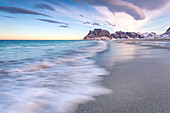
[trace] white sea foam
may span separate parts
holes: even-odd
[[[8,73],[8,77],[1,79],[0,84],[0,100],[1,98],[0,105],[0,113],[72,113],[76,108],[78,104],[95,99],[92,97],[96,96],[110,93],[110,90],[100,85],[100,84],[96,82],[102,79],[101,75],[108,75],[109,73],[104,69],[96,65],[95,66],[95,62],[87,58],[94,56],[98,52],[104,51],[107,47],[107,43],[103,41],[98,41],[97,45],[81,48],[77,49],[75,54],[65,55],[61,57],[56,57],[52,59],[48,58],[41,61],[36,61],[33,63],[27,63],[27,65],[22,65],[21,68],[13,68],[4,71]]]
[[[146,41],[148,42],[143,42],[140,44],[145,45],[151,45],[165,47],[170,47],[170,42],[158,42],[150,41]]]

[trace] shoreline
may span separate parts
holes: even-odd
[[[123,39],[113,40],[116,41],[162,41],[169,42],[170,40],[170,39],[159,38],[157,39],[150,39],[144,38],[142,39]]]
[[[110,75],[106,76],[102,76],[103,80],[100,81],[103,86],[112,90],[112,94],[97,96],[96,100],[88,102],[85,104],[80,104],[76,112],[77,113],[111,113],[115,112],[116,113],[126,113],[139,112],[143,113],[148,112],[163,112],[168,113],[170,110],[168,107],[170,104],[169,96],[170,92],[170,78],[168,75],[170,71],[168,67],[170,67],[170,63],[167,62],[170,58],[169,48],[163,50],[162,47],[148,46],[141,46],[137,44],[126,44],[120,40],[123,43],[114,42],[110,42],[109,46],[109,50],[96,54],[98,55],[92,59],[96,61],[96,64],[104,68],[110,72]],[[120,47],[124,46],[125,49],[120,48]],[[120,51],[116,50],[119,48]],[[113,48],[116,47],[116,49]],[[166,99],[163,98],[168,98]]]

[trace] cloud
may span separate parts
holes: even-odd
[[[92,25],[101,26],[99,23],[94,22],[93,24],[92,22]]]
[[[103,24],[109,27],[112,27],[110,28],[114,30],[112,31],[119,31],[119,30],[123,31],[127,31],[128,28],[128,31],[133,31],[137,32],[136,31],[138,32],[139,28],[143,25],[144,21],[146,21],[146,19],[142,20],[136,20],[131,16],[128,14],[124,12],[117,12],[114,14],[111,12],[105,7],[104,8],[102,7],[97,7],[97,9],[101,14],[105,14],[105,16],[102,21],[102,22],[106,22]],[[114,27],[110,25],[109,24],[109,23],[115,25]]]
[[[125,0],[123,1],[129,2],[137,6],[138,6],[143,9],[152,10],[159,9],[165,6],[165,4],[166,6],[169,1],[170,0],[144,0],[146,1],[142,0]]]
[[[78,0],[71,0],[74,2],[82,6],[84,5]]]
[[[139,9],[141,8],[129,2],[124,1],[120,0],[81,0],[88,4],[96,6],[103,6],[107,7],[109,11],[110,11],[114,14],[116,12],[125,12],[130,15],[137,20],[141,20],[145,18],[145,16],[141,9]]]
[[[44,10],[45,9],[53,11],[55,11],[55,9],[49,5],[47,4],[42,3],[38,4],[34,7],[39,8]]]
[[[113,27],[116,25],[109,23],[111,22],[106,21],[107,24]]]
[[[85,22],[82,24],[92,24],[89,22]]]
[[[21,8],[16,7],[12,7],[0,6],[0,11],[14,14],[26,14],[39,15],[50,17],[50,16],[45,14],[33,11]]]
[[[42,19],[36,19],[38,20],[50,23],[60,24],[67,25],[65,26],[69,25],[69,24],[62,22],[52,20]]]
[[[84,15],[80,14],[81,17],[84,17]]]
[[[98,26],[102,26],[100,24],[96,22],[92,23],[88,22],[84,22],[83,24],[93,25]]]
[[[58,26],[64,28],[69,28],[69,26],[62,25]]]
[[[168,25],[169,15],[168,16],[169,12],[170,4],[168,4],[163,7],[163,8],[155,10],[148,10],[144,9],[142,10],[145,15],[146,18],[142,20],[136,20],[130,15],[124,12],[117,12],[113,13],[106,7],[95,7],[98,12],[103,15],[105,15],[102,18],[100,17],[97,18],[102,19],[101,22],[105,22],[107,21],[116,26],[113,26],[115,27],[107,26],[110,27],[114,31],[119,31],[119,30],[123,31],[134,32],[153,32],[161,33],[160,31],[162,30],[162,32],[164,27],[161,28],[161,29],[155,28],[157,29],[150,31],[152,30],[148,29],[149,27],[159,25],[161,22],[161,25],[165,26]],[[105,23],[104,25],[109,25]],[[161,20],[161,21],[158,20],[162,19]]]
[[[11,18],[15,18],[11,16],[6,16],[0,15],[0,17]]]
[[[60,6],[66,9],[67,9],[65,6],[60,3],[56,2],[58,1],[52,0],[48,0],[50,1],[56,5]]]

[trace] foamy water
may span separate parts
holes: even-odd
[[[165,47],[170,47],[170,42],[158,42],[154,41],[156,42],[152,41],[146,41],[148,42],[143,42],[140,44],[145,45],[151,45]]]
[[[104,51],[107,47],[107,43],[103,41],[80,41],[72,42],[62,42],[42,43],[40,42],[29,45],[28,44],[22,45],[16,43],[14,48],[10,47],[6,48],[4,45],[0,45],[0,52],[5,54],[1,56],[0,71],[0,113],[70,113],[74,112],[77,106],[81,103],[95,99],[92,97],[96,96],[110,93],[110,90],[100,85],[100,84],[96,82],[102,79],[101,75],[108,75],[109,73],[104,69],[96,65],[94,61],[88,59],[93,56],[98,52]],[[17,55],[12,56],[11,54],[12,52]],[[5,55],[10,57],[5,59]],[[27,53],[20,53],[24,51]],[[1,50],[5,49],[6,52]],[[5,53],[9,51],[11,53]]]

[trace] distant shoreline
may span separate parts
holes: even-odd
[[[90,30],[88,34],[85,36],[83,40],[109,40],[124,39],[122,40],[127,39],[158,39],[156,38],[161,39],[161,38],[164,39],[169,38],[170,40],[170,27],[166,32],[160,35],[158,35],[154,32],[148,33],[149,32],[144,33],[136,32],[132,32],[118,31],[114,32],[116,33],[111,33],[107,30],[102,29],[98,29]]]
[[[146,39],[116,39],[113,41],[166,41],[170,42],[170,39],[148,39],[144,38]]]

